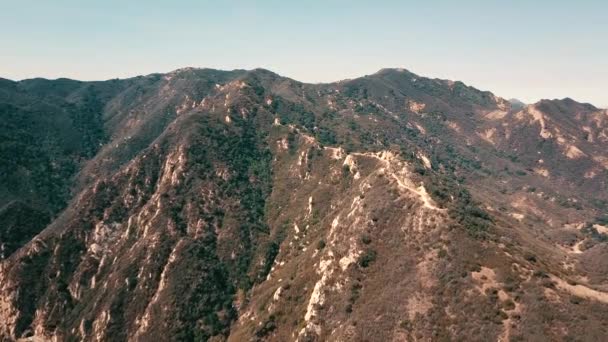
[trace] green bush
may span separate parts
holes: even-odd
[[[358,265],[364,268],[368,267],[376,260],[377,254],[374,250],[368,249],[367,249],[359,256],[358,261]]]

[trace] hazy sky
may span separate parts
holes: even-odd
[[[155,72],[165,72],[185,66],[206,67],[225,69],[262,67],[301,81],[326,82],[370,74],[384,67],[403,67],[420,75],[458,80],[506,98],[515,97],[530,103],[542,98],[570,97],[608,108],[608,1],[604,0],[448,1],[330,1],[242,1],[66,0],[0,0],[0,77],[15,79],[38,77],[67,77],[86,80],[120,78]]]

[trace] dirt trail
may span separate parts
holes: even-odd
[[[608,293],[595,290],[583,285],[572,285],[562,279],[552,275],[550,277],[552,281],[554,281],[558,289],[568,292],[573,295],[580,297],[599,301],[604,303],[608,303]]]
[[[377,154],[369,153],[353,153],[353,155],[368,157],[372,157],[382,162],[385,166],[384,170],[388,176],[396,180],[399,188],[407,190],[417,195],[421,200],[426,208],[437,211],[445,211],[446,209],[439,208],[428,193],[423,184],[417,187],[407,176],[407,170],[393,153],[386,151],[384,151]]]

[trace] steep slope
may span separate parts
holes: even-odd
[[[153,297],[164,288],[163,265],[176,258],[180,264],[188,266],[168,286],[181,295],[188,291],[190,295],[180,299],[185,305],[168,314],[177,321],[165,321],[170,326],[155,333],[161,336],[167,329],[174,337],[191,338],[195,335],[205,336],[214,335],[226,328],[233,315],[231,304],[232,287],[242,280],[248,287],[245,276],[255,240],[244,246],[234,245],[227,256],[216,251],[215,244],[222,251],[235,241],[246,243],[258,233],[266,230],[263,220],[264,194],[269,191],[266,173],[271,169],[263,164],[268,154],[256,147],[258,140],[255,125],[248,121],[231,125],[234,129],[226,131],[225,126],[216,127],[218,122],[224,122],[224,115],[209,117],[195,112],[178,118],[155,139],[147,136],[153,143],[111,176],[99,178],[79,194],[67,210],[30,244],[11,257],[22,261],[14,263],[8,262],[3,288],[14,295],[2,298],[14,305],[17,314],[3,321],[12,329],[11,335],[19,336],[29,327],[37,333],[59,330],[59,337],[73,334],[72,327],[78,328],[81,335],[107,339],[145,335],[145,324],[140,330],[130,331],[136,320],[153,320],[155,329],[161,329],[164,316],[149,313],[165,301],[175,299],[175,295],[161,298]],[[227,239],[215,242],[215,230],[221,227]],[[31,279],[29,274],[43,271],[50,279]],[[213,316],[218,306],[227,308],[223,319]],[[200,323],[196,319],[199,314],[210,318]],[[229,272],[235,283],[222,280]],[[90,309],[90,317],[77,314]],[[129,256],[114,263],[118,255]],[[220,256],[225,257],[227,265],[221,265]],[[215,291],[228,291],[228,298]],[[9,288],[14,286],[24,290],[14,292]],[[207,289],[210,284],[216,284],[216,290]],[[227,93],[240,91],[226,88]],[[259,181],[248,178],[258,175]],[[209,324],[208,332],[201,325]],[[202,274],[208,270],[208,280]]]
[[[71,181],[85,160],[94,156],[106,137],[101,118],[104,103],[108,96],[102,90],[107,87],[70,80],[49,81],[45,80],[30,80],[17,83],[3,79],[0,84],[0,184],[0,259],[6,257],[44,228],[65,206],[71,197]]]
[[[98,99],[92,127],[101,132],[93,152],[82,152],[72,172],[61,176],[61,190],[74,194],[67,208],[35,237],[51,216],[23,214],[35,223],[19,218],[24,203],[7,200],[1,212],[5,258],[0,264],[0,337],[10,340],[31,336],[62,340],[424,340],[534,340],[599,339],[607,333],[603,320],[608,310],[608,284],[605,279],[606,219],[605,111],[569,100],[541,102],[521,108],[495,96],[457,82],[424,78],[402,69],[387,69],[359,79],[319,85],[303,84],[264,70],[222,72],[208,69],[180,69],[171,73],[104,82],[46,81],[3,82],[6,101],[16,101],[15,88],[24,93],[24,104],[52,97],[59,108],[82,100],[85,92]],[[6,117],[35,118],[34,114],[7,109]],[[31,157],[22,169],[33,168],[39,161]],[[46,152],[45,157],[55,160],[59,155]],[[13,138],[21,144],[31,138]]]

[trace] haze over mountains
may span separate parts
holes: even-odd
[[[262,69],[225,71],[187,68],[168,73],[96,82],[35,79],[18,82],[0,79],[0,339],[12,341],[27,338],[99,341],[197,340],[262,341],[390,341],[443,340],[489,341],[600,340],[607,335],[608,293],[608,111],[570,99],[541,101],[528,105],[453,81],[425,78],[403,69],[384,69],[372,75],[328,84],[305,84]]]

